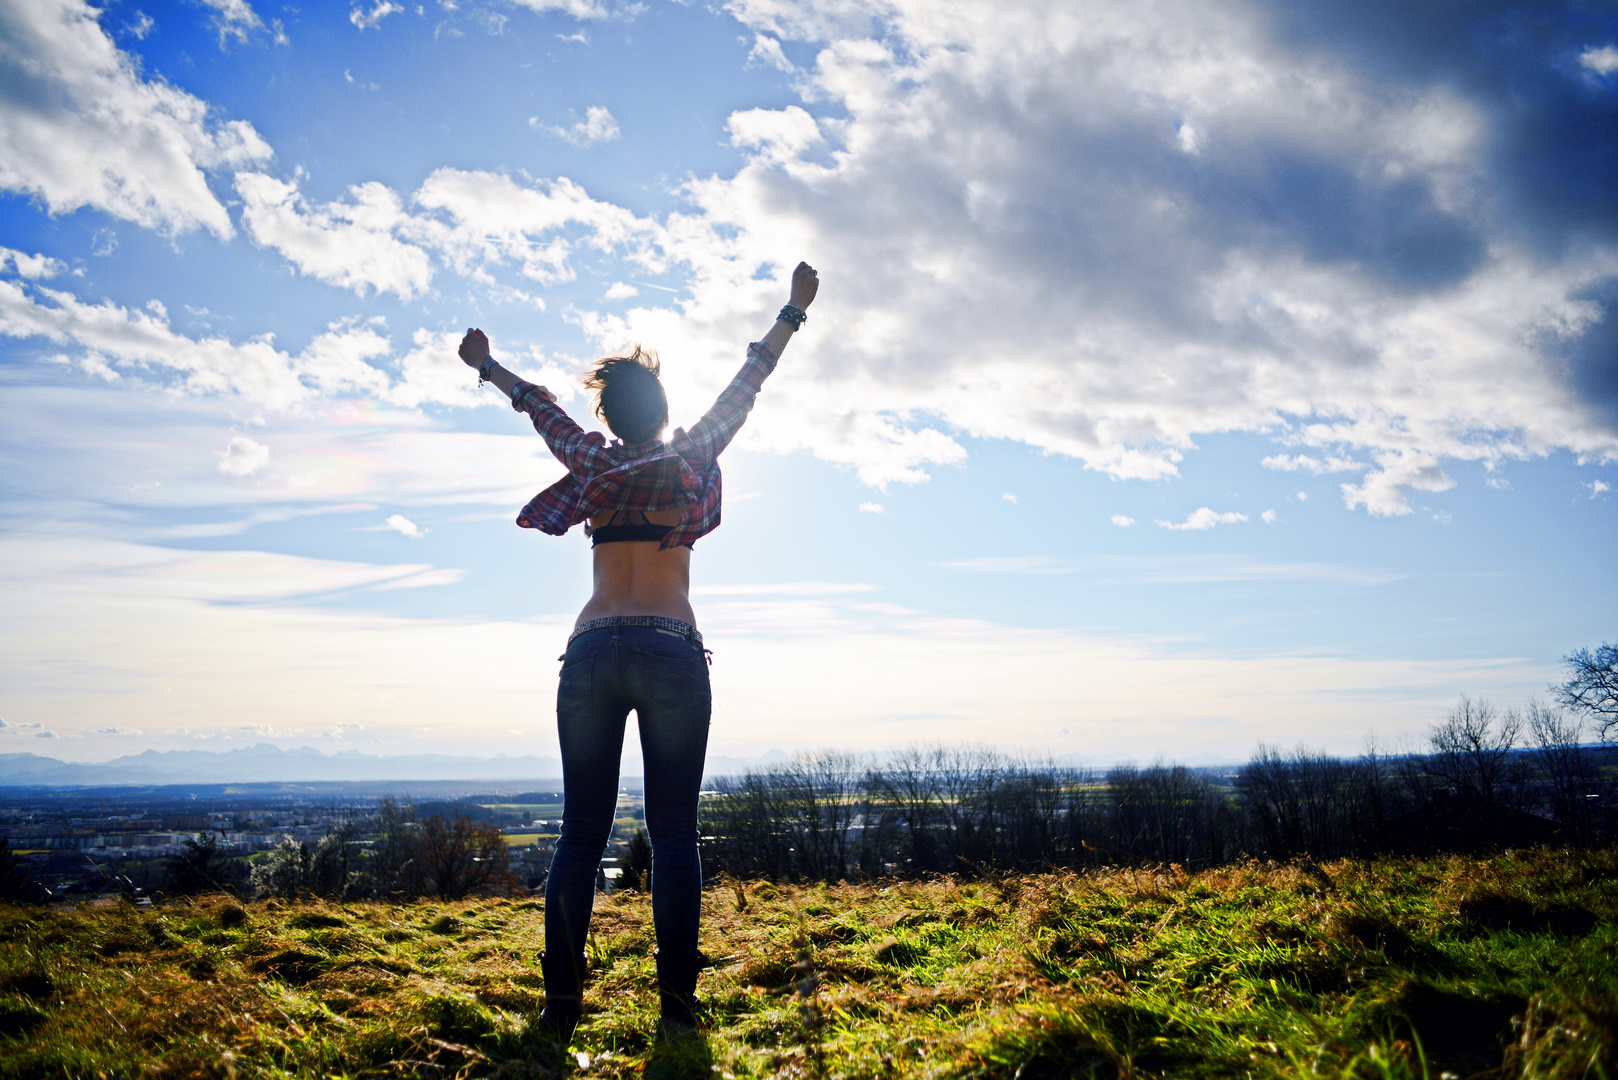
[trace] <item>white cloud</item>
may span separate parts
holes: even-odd
[[[1018,505],[1018,498],[1016,494],[1009,492],[1002,493],[1002,500],[1010,503],[1013,505]]]
[[[774,68],[785,73],[791,73],[798,69],[787,59],[778,40],[765,34],[757,34],[748,57],[749,66],[755,64]]]
[[[369,28],[378,28],[383,20],[390,15],[403,12],[404,8],[391,0],[375,0],[370,11],[366,11],[360,6],[354,7],[350,13],[350,20],[361,32]]]
[[[859,511],[868,513],[879,514],[883,513],[885,508],[882,504],[868,501],[860,503],[858,507]]]
[[[0,272],[5,272],[8,265],[21,277],[36,280],[54,278],[67,270],[66,265],[59,260],[40,254],[29,255],[22,251],[0,246]]]
[[[1598,479],[1591,482],[1588,486],[1591,492],[1590,498],[1594,499],[1605,493],[1609,493],[1613,490],[1612,486],[1602,480]]]
[[[1351,509],[1363,505],[1372,516],[1399,516],[1411,513],[1412,509],[1404,493],[1405,488],[1427,492],[1442,492],[1455,486],[1455,481],[1443,471],[1434,455],[1417,451],[1396,451],[1375,456],[1380,469],[1368,474],[1360,485],[1342,484],[1344,503]]]
[[[1618,49],[1612,45],[1600,46],[1588,46],[1579,56],[1581,66],[1598,75],[1609,75],[1618,70]]]
[[[620,281],[612,284],[605,293],[603,298],[608,301],[634,298],[639,296],[639,289],[632,285]]]
[[[220,48],[224,49],[227,38],[233,38],[240,42],[246,43],[251,31],[264,28],[262,21],[245,0],[198,0],[213,11],[212,24],[218,32]]]
[[[1511,486],[1510,482],[1503,478],[1499,477],[1490,477],[1485,480],[1485,484],[1492,489],[1501,490],[1508,490]]]
[[[1264,457],[1260,463],[1267,469],[1291,472],[1300,471],[1307,471],[1317,475],[1324,473],[1350,471],[1365,468],[1364,463],[1345,457],[1328,456],[1323,460],[1302,454],[1294,456],[1281,454]]]
[[[733,146],[754,151],[755,160],[779,165],[791,171],[800,171],[797,160],[801,155],[823,141],[818,122],[805,110],[797,106],[789,106],[780,110],[757,108],[733,113],[726,122]]]
[[[142,729],[118,727],[96,728],[96,734],[121,736],[124,735],[139,735],[143,734]]]
[[[41,731],[36,733],[35,737],[45,739],[54,739],[58,737],[55,732],[46,730],[48,731]]]
[[[1112,524],[1119,527],[1128,527],[1135,524],[1135,519],[1126,515],[1120,514],[1115,514],[1110,519]]]
[[[234,184],[243,201],[242,220],[254,242],[279,251],[304,273],[364,295],[366,289],[395,292],[405,300],[428,288],[433,276],[430,258],[424,249],[396,238],[394,232],[413,225],[397,194],[375,181],[350,187],[351,200],[309,207],[295,185],[260,173],[238,173]]]
[[[584,321],[603,340],[657,340],[671,355],[704,356],[747,335],[778,299],[797,252],[822,266],[826,288],[778,381],[790,385],[792,416],[762,399],[749,445],[770,449],[804,448],[856,466],[867,484],[922,480],[926,464],[960,460],[965,451],[945,431],[1026,441],[1122,479],[1172,476],[1201,433],[1273,430],[1304,452],[1277,456],[1272,467],[1313,472],[1363,471],[1351,500],[1375,513],[1391,512],[1443,472],[1363,464],[1365,459],[1502,461],[1565,448],[1597,459],[1618,457],[1618,432],[1568,381],[1559,350],[1601,315],[1581,294],[1618,270],[1618,251],[1593,242],[1549,262],[1519,246],[1517,225],[1494,216],[1481,175],[1491,122],[1486,109],[1443,87],[1398,87],[1332,56],[1282,45],[1256,8],[1183,0],[1162,5],[1023,3],[893,1],[877,7],[741,0],[729,8],[757,35],[812,42],[820,53],[800,92],[839,119],[820,122],[803,107],[740,110],[726,126],[748,161],[734,176],[698,178],[684,188],[695,213],[672,216],[653,242],[662,256],[688,267],[692,297],[677,328],[655,313]],[[1223,194],[1283,183],[1265,162],[1290,163],[1341,182],[1342,206],[1298,202],[1291,218]],[[1446,249],[1388,234],[1383,247],[1345,250],[1334,239],[1395,227],[1375,211],[1361,223],[1342,219],[1407,199],[1454,244]]]
[[[217,467],[220,472],[239,477],[249,476],[267,464],[270,457],[269,447],[245,436],[233,436],[225,451],[218,452],[219,461]]]
[[[547,129],[576,146],[586,147],[620,138],[620,125],[605,106],[592,106],[587,109],[585,119],[567,127],[552,127]]]
[[[1261,520],[1267,525],[1274,524],[1279,518],[1278,514],[1272,509],[1267,509],[1261,515]]]
[[[401,515],[395,514],[388,517],[385,521],[386,528],[393,530],[413,539],[421,539],[425,533],[413,522]]]
[[[388,352],[388,342],[370,326],[335,325],[296,356],[275,349],[269,337],[237,343],[215,337],[193,339],[172,330],[165,307],[153,300],[145,311],[133,311],[106,300],[92,306],[67,293],[39,286],[29,289],[13,281],[0,280],[0,336],[22,338],[40,336],[56,342],[73,342],[84,354],[81,362],[87,370],[155,371],[177,377],[177,390],[237,398],[277,410],[301,407],[320,393],[385,389],[387,377],[364,360]]]
[[[210,123],[205,102],[164,82],[143,79],[131,57],[119,50],[97,22],[100,13],[81,0],[46,0],[0,7],[0,189],[38,197],[54,215],[88,206],[149,228],[180,234],[200,227],[226,238],[234,233],[228,213],[209,188],[203,170],[239,166],[271,157],[271,149],[245,121]]]
[[[605,5],[592,0],[511,0],[514,4],[540,14],[552,12],[560,12],[579,20],[606,18],[609,13]]]
[[[1208,507],[1202,507],[1189,514],[1185,521],[1178,524],[1162,520],[1156,522],[1159,526],[1173,530],[1186,531],[1203,531],[1212,529],[1221,524],[1230,524],[1248,521],[1247,515],[1236,512],[1217,512]]]
[[[1303,502],[1308,501],[1308,494],[1304,491],[1298,491],[1295,496],[1298,501]]]

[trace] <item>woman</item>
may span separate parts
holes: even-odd
[[[459,348],[461,358],[511,399],[514,410],[525,411],[569,474],[528,503],[516,523],[560,536],[582,520],[592,541],[594,593],[577,618],[562,661],[557,710],[564,779],[563,825],[546,884],[546,947],[542,959],[547,1001],[541,1023],[566,1038],[578,1022],[585,969],[584,955],[598,866],[613,827],[621,749],[628,711],[636,711],[644,757],[646,826],[653,849],[652,899],[661,1018],[666,1025],[688,1027],[697,1023],[696,977],[705,960],[697,948],[702,885],[696,813],[712,705],[707,660],[688,595],[692,545],[720,522],[721,480],[717,459],[745,420],[758,393],[817,293],[816,271],[803,262],[794,270],[789,301],[764,339],[750,346],[743,367],[702,420],[665,443],[660,437],[669,420],[657,362],[641,350],[599,361],[584,382],[598,393],[595,411],[618,439],[585,432],[559,408],[551,391],[518,379],[493,360],[483,332],[470,329]]]

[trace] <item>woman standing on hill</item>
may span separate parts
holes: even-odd
[[[720,523],[721,479],[717,458],[739,430],[785,345],[802,323],[819,287],[815,270],[801,262],[793,272],[790,299],[763,340],[752,344],[740,371],[698,423],[662,441],[669,414],[657,360],[641,350],[597,361],[584,384],[597,392],[595,411],[617,438],[609,444],[600,433],[587,433],[565,414],[547,388],[521,381],[493,360],[482,330],[469,330],[459,348],[461,358],[511,399],[514,410],[525,412],[569,474],[527,504],[517,525],[560,536],[582,521],[592,541],[594,592],[577,619],[563,658],[556,709],[564,776],[563,826],[546,883],[546,948],[542,960],[547,1002],[541,1023],[566,1037],[579,1019],[585,948],[598,866],[613,826],[626,714],[636,711],[644,757],[646,826],[653,848],[652,898],[662,1022],[692,1027],[697,1022],[696,977],[705,960],[697,948],[702,884],[696,813],[711,712],[708,666],[689,596],[691,545]]]

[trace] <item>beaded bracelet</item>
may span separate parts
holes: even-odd
[[[795,330],[800,329],[807,319],[806,311],[788,302],[778,314],[778,320],[784,320],[789,322],[793,325]]]

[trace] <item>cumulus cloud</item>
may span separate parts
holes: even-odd
[[[1618,71],[1618,49],[1611,44],[1599,47],[1589,46],[1579,56],[1581,66],[1598,75],[1604,76]]]
[[[592,106],[587,109],[585,119],[567,127],[552,127],[548,130],[576,146],[585,147],[620,138],[620,125],[605,106]]]
[[[404,12],[404,7],[389,0],[376,0],[371,9],[366,12],[361,5],[353,8],[350,13],[350,20],[361,32],[369,28],[378,28],[383,20],[390,15]]]
[[[875,514],[880,514],[884,513],[885,509],[883,505],[876,502],[869,501],[859,504],[858,511]]]
[[[1397,451],[1377,455],[1378,469],[1368,474],[1361,485],[1341,484],[1344,501],[1350,510],[1363,505],[1372,516],[1400,516],[1413,512],[1404,490],[1409,489],[1427,492],[1442,492],[1455,486],[1455,481],[1443,471],[1434,455],[1417,451]]]
[[[396,531],[405,536],[415,539],[423,538],[424,533],[419,526],[402,515],[395,514],[389,516],[384,523],[386,528]]]
[[[622,282],[615,282],[606,291],[603,298],[610,301],[634,298],[639,296],[639,289],[632,285]]]
[[[219,460],[217,467],[220,472],[239,477],[249,476],[268,463],[270,456],[269,447],[245,436],[233,436],[225,450],[217,453]]]
[[[391,291],[406,300],[429,287],[434,272],[426,250],[396,238],[395,232],[413,225],[399,196],[383,184],[372,182],[350,187],[350,201],[311,206],[303,198],[295,185],[261,173],[238,173],[235,188],[243,201],[242,220],[254,242],[280,251],[299,271],[363,295],[366,290]]]
[[[1364,468],[1364,463],[1347,458],[1329,456],[1322,460],[1303,454],[1292,456],[1280,454],[1264,457],[1260,463],[1267,469],[1291,472],[1306,471],[1319,475],[1323,473],[1352,471]]]
[[[1495,104],[1503,83],[1482,68],[1476,94],[1421,70],[1422,56],[1393,71],[1300,16],[1267,8],[1186,0],[1160,5],[965,2],[943,12],[925,0],[855,6],[741,0],[730,8],[756,34],[808,42],[820,52],[801,89],[839,118],[822,122],[801,106],[736,112],[727,127],[747,163],[732,177],[697,178],[684,189],[697,212],[671,219],[662,254],[689,267],[693,296],[675,333],[686,356],[744,336],[785,283],[782,251],[811,253],[827,284],[813,316],[837,335],[795,343],[792,417],[761,403],[754,445],[797,446],[858,464],[867,483],[922,479],[926,466],[965,454],[947,432],[1023,440],[1122,479],[1172,477],[1200,434],[1273,431],[1296,449],[1271,467],[1363,473],[1344,500],[1378,514],[1405,512],[1406,493],[1445,486],[1444,458],[1491,463],[1563,448],[1596,460],[1618,456],[1618,401],[1598,375],[1607,353],[1577,351],[1618,309],[1612,169],[1586,146],[1566,177],[1590,212],[1580,221],[1516,181],[1530,163],[1499,156],[1516,113]],[[651,313],[584,324],[608,338],[669,340]]]
[[[1279,515],[1272,509],[1267,509],[1261,515],[1261,520],[1267,525],[1273,524],[1279,520]]]
[[[605,18],[609,13],[605,5],[592,0],[512,0],[513,3],[536,13],[560,12],[579,20]]]
[[[66,265],[59,260],[40,254],[30,254],[0,245],[0,273],[5,272],[9,266],[12,271],[22,277],[34,280],[54,278],[66,270]]]
[[[364,183],[328,204],[307,201],[293,181],[244,170],[236,184],[249,234],[306,273],[342,288],[419,296],[442,268],[493,288],[504,267],[545,286],[575,278],[574,253],[586,247],[658,274],[683,273],[688,288],[675,307],[571,314],[604,347],[649,340],[683,361],[668,385],[675,410],[704,408],[780,298],[794,254],[822,265],[827,288],[742,440],[756,450],[810,449],[874,486],[926,480],[929,467],[965,460],[959,436],[1020,440],[1119,478],[1171,478],[1203,434],[1269,432],[1289,449],[1264,461],[1279,471],[1361,474],[1341,489],[1346,505],[1379,515],[1410,513],[1409,494],[1451,487],[1445,461],[1495,463],[1564,449],[1592,461],[1618,458],[1618,175],[1593,131],[1608,130],[1618,104],[1567,73],[1567,56],[1600,75],[1607,45],[1570,41],[1512,48],[1486,63],[1464,48],[1480,15],[1433,7],[1454,33],[1415,36],[1416,17],[1385,31],[1362,11],[1172,0],[1163,4],[962,1],[944,11],[926,0],[822,6],[791,0],[738,0],[727,7],[753,36],[757,63],[786,40],[817,50],[795,84],[804,104],[735,112],[726,131],[745,161],[733,175],[690,179],[683,209],[654,219],[592,197],[576,183],[441,168],[411,194]],[[295,377],[308,391],[394,393],[393,401],[472,400],[440,359],[420,352],[398,384],[370,376]],[[117,76],[148,95],[185,97],[191,129],[208,133],[202,104],[130,72]],[[598,105],[577,126],[578,139],[603,138],[617,123]],[[531,7],[596,19],[601,5],[537,0]],[[86,7],[66,7],[93,38],[105,40]],[[187,158],[202,193],[209,152]],[[194,223],[229,232],[223,211]],[[128,61],[105,43],[115,76]],[[146,223],[180,227],[154,210]]]
[[[749,53],[748,60],[749,65],[760,65],[774,68],[785,73],[790,73],[797,70],[784,53],[778,40],[765,34],[756,34],[752,48]]]
[[[1591,493],[1590,498],[1594,499],[1605,493],[1609,493],[1613,490],[1612,486],[1602,480],[1598,479],[1591,482],[1588,486]]]
[[[234,234],[228,212],[208,187],[204,170],[242,166],[271,157],[271,150],[250,124],[242,121],[211,122],[205,102],[164,82],[143,78],[135,63],[113,43],[98,22],[100,12],[80,0],[49,0],[0,8],[0,189],[37,197],[55,215],[88,206],[150,228],[178,234],[202,227],[224,238]]]
[[[1202,507],[1191,513],[1181,524],[1159,519],[1155,524],[1172,530],[1185,531],[1206,531],[1223,524],[1230,524],[1248,521],[1247,516],[1238,512],[1217,512],[1208,507]]]
[[[233,38],[239,42],[246,42],[251,31],[264,28],[262,21],[245,0],[199,0],[213,12],[211,22],[218,34],[220,47],[224,49],[227,38]]]
[[[1112,524],[1120,528],[1132,526],[1136,520],[1126,515],[1120,514],[1115,514],[1110,519]]]
[[[40,337],[77,346],[82,352],[81,364],[89,371],[150,371],[168,375],[177,390],[236,398],[274,409],[294,409],[325,393],[388,390],[388,376],[365,361],[390,351],[389,342],[371,325],[335,324],[295,356],[276,348],[268,337],[236,343],[221,337],[191,338],[173,329],[164,306],[154,301],[144,310],[132,310],[108,301],[90,305],[67,292],[0,279],[0,337]]]

